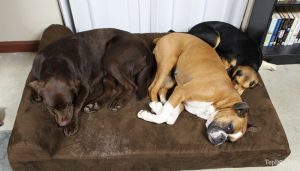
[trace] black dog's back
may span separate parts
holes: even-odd
[[[260,47],[253,41],[250,38],[247,34],[238,29],[232,25],[224,22],[214,21],[210,21],[208,22],[204,22],[196,25],[187,32],[198,37],[202,39],[208,43],[213,47],[215,46],[216,38],[219,34],[221,41],[218,45],[216,49],[219,55],[230,60],[235,57],[237,61],[237,65],[244,65],[251,66],[254,70],[258,71],[259,67],[261,66],[262,60],[262,53]]]

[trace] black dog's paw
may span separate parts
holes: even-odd
[[[109,110],[117,112],[115,111],[118,111],[123,108],[123,105],[120,103],[116,101],[115,103],[115,101],[113,102],[109,105]]]
[[[72,122],[70,123],[66,126],[63,128],[63,131],[66,136],[71,136],[77,133],[79,129],[78,124],[74,123],[76,122]]]
[[[32,96],[31,98],[31,102],[34,103],[39,103],[43,101],[41,100],[43,100],[41,96],[35,95],[37,96]]]
[[[83,110],[85,113],[93,113],[99,111],[101,108],[98,103],[99,102],[93,102],[95,103],[91,103],[85,106]]]

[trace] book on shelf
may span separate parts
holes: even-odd
[[[274,28],[272,36],[270,41],[269,46],[272,46],[276,44],[276,40],[278,39],[278,34],[279,36],[280,30],[281,29],[283,22],[283,18],[282,20],[281,16],[277,10],[274,11],[276,12],[274,12],[276,16],[277,20],[275,28]]]
[[[278,20],[275,12],[274,14],[273,12],[272,17],[271,24],[270,24],[266,37],[264,42],[264,46],[269,46],[269,45],[271,41],[272,36],[275,29],[275,27],[277,23]]]
[[[272,15],[270,23],[265,39],[263,43],[263,46],[285,46],[292,45],[298,43],[300,43],[300,8],[294,7],[277,7],[274,11]]]
[[[290,36],[291,29],[293,25],[294,21],[294,17],[290,10],[288,9],[290,8],[284,8],[284,13],[286,14],[288,23],[286,28],[285,31],[281,44],[282,45],[286,46],[288,44],[291,34]]]
[[[290,39],[287,45],[294,45],[292,44],[296,41],[297,33],[299,32],[300,26],[300,20],[299,22],[300,17],[299,14],[300,16],[300,11],[298,10],[296,9],[298,8],[292,7],[291,6],[290,10],[292,14],[293,14],[295,19],[293,25],[291,29],[291,34]]]

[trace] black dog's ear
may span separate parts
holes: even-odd
[[[232,80],[233,80],[238,69],[238,67],[236,66],[232,67],[229,67],[227,70],[227,72],[229,76],[231,79]]]
[[[236,111],[238,116],[241,117],[245,117],[245,114],[248,112],[249,108],[248,104],[245,102],[241,102],[234,104],[233,108],[234,108],[235,112]]]
[[[242,76],[243,74],[242,69],[241,71],[240,67],[236,66],[237,67],[233,67],[233,71],[231,77],[232,79],[236,77],[237,76]]]
[[[45,82],[40,80],[37,80],[30,82],[28,85],[39,94],[40,94],[40,93],[44,87],[45,86]]]

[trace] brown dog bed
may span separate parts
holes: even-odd
[[[147,122],[137,118],[137,111],[147,107],[148,98],[141,101],[132,100],[125,108],[118,112],[111,112],[105,108],[96,113],[88,114],[83,113],[80,119],[80,131],[72,137],[65,137],[61,129],[56,124],[54,120],[48,113],[47,109],[41,104],[34,104],[30,102],[30,88],[26,86],[24,90],[13,131],[10,139],[8,151],[10,164],[14,170],[46,171],[85,170],[138,170],[171,170],[233,167],[266,166],[266,160],[273,161],[284,160],[290,153],[289,147],[286,136],[272,103],[265,88],[261,87],[245,91],[243,98],[250,106],[249,122],[258,127],[257,132],[247,132],[243,138],[233,143],[227,143],[216,147],[210,144],[207,138],[205,125],[205,121],[185,112],[180,115],[176,124],[171,126],[164,124],[158,125]],[[159,35],[152,34],[146,37],[150,39]],[[96,92],[101,93],[101,89]]]

